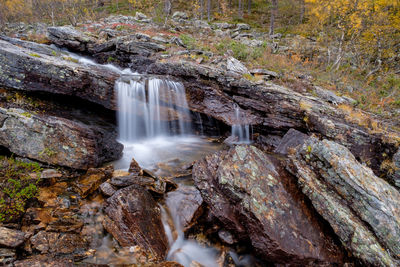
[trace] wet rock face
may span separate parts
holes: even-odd
[[[105,210],[106,218],[104,222],[104,227],[119,243],[123,247],[137,246],[141,248],[151,260],[161,261],[165,258],[168,244],[164,230],[162,226],[160,209],[150,194],[142,187],[138,185],[131,185],[131,186],[118,190],[114,195],[107,200],[107,204]]]
[[[201,207],[203,200],[199,191],[195,187],[191,186],[186,186],[182,185],[176,190],[168,193],[166,200],[166,203],[170,211],[173,218],[180,221],[174,223],[183,229],[180,230],[184,230],[191,226],[191,225],[198,217],[201,213]]]
[[[20,109],[6,109],[0,108],[0,145],[7,147],[10,151],[18,155],[55,165],[64,166],[79,169],[86,169],[90,167],[96,167],[105,162],[118,159],[122,152],[122,145],[117,142],[112,136],[112,134],[98,128],[61,118],[44,115],[36,115]]]
[[[223,226],[227,230],[243,241],[248,238],[257,253],[266,260],[279,263],[301,264],[322,263],[340,263],[343,259],[343,252],[324,231],[314,217],[313,213],[304,203],[304,198],[290,180],[291,178],[280,169],[273,159],[254,147],[241,145],[206,157],[195,164],[193,170],[193,175],[196,186],[200,191],[204,200],[208,205],[211,213]]]
[[[0,83],[2,87],[27,91],[41,91],[59,94],[75,96],[101,105],[110,109],[115,109],[114,83],[119,76],[119,74],[106,68],[96,66],[84,65],[79,64],[61,57],[35,52],[35,51],[0,40],[0,63],[2,67],[0,74]]]
[[[368,265],[379,266],[398,266],[400,256],[400,193],[385,181],[379,178],[368,168],[358,162],[348,149],[336,143],[326,140],[320,141],[314,138],[309,138],[295,155],[291,156],[291,170],[298,176],[298,183],[304,193],[308,196],[316,210],[328,221],[344,246],[363,262]]]

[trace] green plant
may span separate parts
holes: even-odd
[[[107,62],[112,62],[117,60],[113,57],[111,56],[110,56],[107,58]]]
[[[187,48],[189,49],[193,49],[197,48],[196,39],[189,35],[185,34],[182,34],[179,36],[182,41]]]
[[[12,221],[18,218],[25,210],[27,201],[37,196],[38,190],[37,185],[40,179],[41,167],[36,163],[29,163],[17,160],[12,157],[9,158],[5,157],[0,157],[0,222],[7,221]]]
[[[46,156],[51,157],[55,155],[56,153],[55,151],[50,148],[47,147],[43,149],[39,154],[40,157]]]
[[[29,55],[33,57],[41,58],[41,56],[39,54],[35,53],[30,53]]]
[[[236,41],[222,40],[216,47],[217,51],[221,54],[223,54],[228,50],[232,50],[233,52],[233,56],[237,59],[243,61],[247,61],[249,57],[250,53],[250,48],[249,48],[244,44]]]
[[[64,55],[63,59],[71,62],[78,63],[79,61],[80,60],[71,57],[65,56]]]
[[[23,116],[29,118],[31,118],[32,114],[28,112],[24,112],[20,114]]]

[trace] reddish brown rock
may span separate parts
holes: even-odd
[[[33,236],[30,240],[33,248],[43,253],[47,253],[68,254],[72,253],[76,250],[83,249],[86,245],[80,235],[76,234],[49,232],[41,231]]]
[[[85,175],[80,178],[79,179],[76,184],[76,186],[80,195],[84,198],[98,189],[101,184],[111,177],[113,171],[113,167],[111,166],[107,166],[109,167],[94,169],[89,169]]]
[[[208,205],[211,213],[223,226],[227,230],[240,240],[249,240],[258,255],[268,261],[301,265],[329,263],[343,263],[344,251],[334,242],[332,237],[316,219],[317,215],[305,203],[305,198],[297,188],[291,177],[281,168],[274,159],[252,146],[245,146],[241,145],[206,157],[195,164],[193,170],[193,176],[197,187],[201,192],[204,200]]]
[[[131,173],[135,175],[143,175],[143,171],[141,167],[139,165],[134,158],[133,158],[130,164],[129,171]]]
[[[165,258],[168,244],[164,230],[162,226],[160,209],[150,194],[146,189],[138,185],[132,185],[117,191],[112,197],[107,200],[107,204],[105,210],[106,216],[103,224],[105,228],[119,243],[122,247],[133,246],[139,246],[141,250],[146,251],[150,258],[157,260],[161,260]]]

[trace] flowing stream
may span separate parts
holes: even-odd
[[[184,86],[178,82],[157,78],[148,78],[132,72],[128,69],[123,70],[110,64],[101,66],[90,59],[71,53],[67,53],[82,64],[95,65],[120,74],[121,78],[116,82],[115,87],[118,97],[118,120],[119,140],[124,146],[123,157],[113,163],[115,169],[128,170],[131,160],[135,159],[141,167],[151,171],[156,175],[173,177],[177,170],[208,154],[220,149],[220,144],[212,142],[205,137],[195,136],[192,132],[190,111],[187,104]],[[219,251],[215,248],[201,244],[194,239],[187,239],[184,234],[184,230],[181,224],[177,210],[179,203],[170,200],[170,194],[166,194],[165,205],[160,205],[162,216],[163,225],[170,245],[168,253],[167,260],[176,261],[186,267],[198,265],[209,267],[219,266],[218,261]],[[116,255],[111,248],[113,243],[109,235],[96,239],[99,244],[93,263],[105,263],[109,264],[130,263],[129,252]],[[232,136],[237,137],[238,143],[246,143],[250,142],[249,126],[240,124],[241,116],[239,108],[235,107],[237,123],[232,128]],[[185,177],[184,179],[175,181],[182,186],[192,186],[191,177]],[[234,252],[228,252],[239,267],[242,263]],[[102,213],[97,212],[97,222],[91,228],[97,227],[101,221]]]

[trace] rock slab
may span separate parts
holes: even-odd
[[[359,163],[347,148],[332,141],[309,138],[295,155],[291,156],[292,172],[298,176],[298,183],[302,190],[309,198],[315,208],[329,223],[344,246],[365,264],[376,266],[399,266],[400,250],[400,193],[385,181],[375,176],[371,169]]]
[[[135,184],[119,190],[108,199],[105,211],[106,216],[103,224],[105,228],[119,243],[122,247],[138,246],[152,259],[160,261],[165,258],[168,246],[168,242],[161,221],[161,211],[157,204],[145,188]]]
[[[105,162],[117,159],[120,157],[123,147],[108,133],[71,120],[45,115],[36,115],[20,109],[8,109],[0,108],[0,145],[7,147],[10,151],[20,156],[26,157],[51,164],[69,167],[77,169],[87,169],[91,167],[96,167]]]
[[[274,159],[252,146],[239,145],[227,151],[222,151],[206,157],[195,164],[193,168],[193,175],[196,186],[200,191],[204,200],[208,204],[211,214],[221,222],[224,228],[240,240],[248,240],[259,255],[265,260],[278,263],[303,265],[317,263],[341,263],[343,259],[343,252],[333,241],[329,235],[324,233],[321,225],[313,218],[311,210],[304,204],[304,200],[295,185],[291,184],[290,180],[278,166]]]

